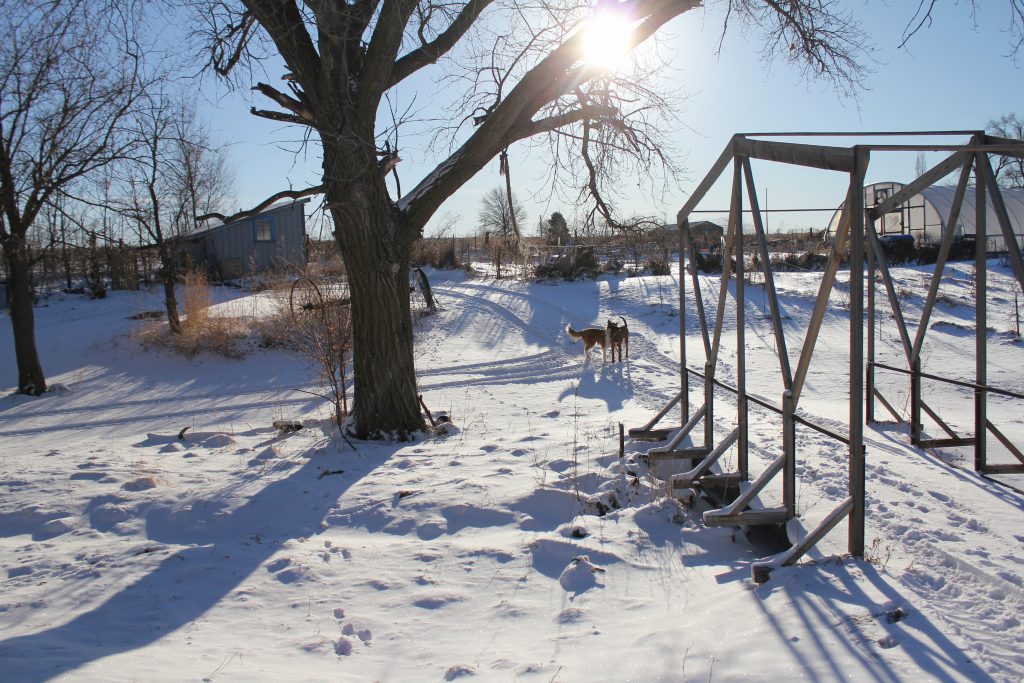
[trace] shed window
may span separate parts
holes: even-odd
[[[254,226],[254,240],[257,242],[270,242],[274,241],[273,229],[271,221],[267,220],[256,220]]]

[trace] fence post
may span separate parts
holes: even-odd
[[[873,251],[867,249],[867,333],[867,360],[865,394],[865,424],[871,424],[875,422],[875,340],[876,332],[875,327],[876,323],[875,314],[875,261]]]
[[[783,449],[785,459],[783,475],[783,496],[787,519],[793,519],[796,514],[796,485],[795,412],[795,405],[792,390],[785,390],[782,397]]]
[[[706,361],[704,368],[704,404],[705,408],[704,425],[705,429],[704,434],[704,446],[709,452],[714,446],[714,402],[713,366],[710,361]]]
[[[864,555],[865,494],[864,406],[864,255],[865,217],[863,185],[869,157],[868,149],[856,146],[854,150],[854,172],[850,175],[856,191],[852,193],[852,217],[850,249],[850,360],[849,471],[849,490],[853,503],[850,513],[848,539],[848,551],[857,558]]]
[[[978,387],[975,391],[975,447],[974,467],[976,471],[983,471],[986,467],[987,423],[987,393],[983,388],[987,383],[987,316],[986,309],[987,287],[987,228],[986,224],[987,208],[985,174],[981,172],[980,165],[988,162],[981,151],[975,155],[976,206],[975,267],[976,374],[975,382]]]

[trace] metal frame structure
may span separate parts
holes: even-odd
[[[991,198],[1018,282],[1024,287],[1024,263],[987,155],[1024,156],[1024,142],[991,137],[978,130],[904,133],[768,133],[735,135],[676,217],[680,232],[680,391],[647,425],[629,432],[635,438],[671,439],[666,445],[648,450],[649,460],[691,461],[691,469],[670,477],[673,490],[702,488],[723,505],[702,514],[706,526],[780,525],[796,517],[797,425],[811,428],[846,445],[849,452],[848,495],[792,548],[753,567],[755,581],[766,580],[773,568],[794,563],[845,518],[848,522],[849,553],[863,558],[865,510],[864,425],[873,421],[876,397],[900,418],[874,387],[877,368],[909,374],[912,383],[911,442],[921,447],[971,443],[975,448],[975,465],[979,472],[1024,472],[1024,455],[985,418],[988,394],[1023,396],[987,385],[985,193]],[[795,368],[791,367],[750,159],[789,164],[847,174],[849,181],[847,196],[811,314],[811,319]],[[977,194],[976,317],[975,382],[969,383],[922,373],[920,353],[953,237],[953,229],[973,169]],[[959,169],[957,199],[944,231],[939,256],[915,340],[911,340],[875,226],[875,220]],[[848,433],[842,434],[799,413],[800,399],[839,266],[848,260],[850,272],[849,374],[850,378]],[[695,250],[689,234],[689,217],[730,164],[733,168],[731,201],[724,251],[724,262],[713,328],[708,325],[696,268],[690,270],[705,359],[703,372],[687,366],[684,252],[695,262]],[[776,403],[747,391],[745,319],[743,205],[744,186],[755,230],[755,245],[762,268],[784,391]],[[865,207],[863,187],[872,151],[949,152],[948,157],[875,207]],[[969,439],[957,437],[921,398],[921,380],[927,377],[975,389],[975,436]],[[781,416],[782,453],[750,482],[748,421],[751,402]],[[906,370],[875,362],[875,273],[881,274],[909,365]],[[840,147],[759,138],[830,137],[956,136],[971,138],[968,144],[863,144]],[[732,269],[736,271],[734,304],[736,313],[736,386],[715,378]],[[736,395],[735,429],[715,440],[715,388]],[[1021,465],[989,465],[986,461],[986,435],[989,430],[1021,461]],[[783,504],[775,508],[754,508],[751,504],[769,482],[782,475]],[[924,410],[953,437],[948,440],[922,440],[919,413]],[[737,448],[736,472],[712,472],[713,465],[735,444]],[[675,431],[654,428],[678,403],[684,425]],[[703,404],[690,414],[690,376],[702,382]],[[702,446],[678,448],[701,421],[704,427]],[[865,321],[870,332],[865,350]]]

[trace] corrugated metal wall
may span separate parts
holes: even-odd
[[[306,200],[275,208],[249,218],[216,228],[191,240],[191,246],[184,249],[196,262],[204,261],[224,279],[274,270],[298,270],[306,264],[307,258],[304,207]]]

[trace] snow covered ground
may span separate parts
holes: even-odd
[[[103,301],[51,298],[37,310],[37,336],[49,379],[64,386],[38,399],[14,395],[13,343],[7,321],[0,331],[0,680],[149,680],[540,681],[923,680],[1020,681],[1024,671],[1024,495],[963,469],[971,454],[943,452],[944,460],[909,448],[905,425],[883,424],[867,429],[868,560],[846,558],[846,524],[838,526],[801,565],[777,571],[765,585],[752,584],[750,566],[765,551],[737,530],[702,527],[701,510],[678,505],[635,457],[653,445],[630,442],[619,461],[617,423],[639,427],[678,391],[678,277],[616,277],[566,284],[493,281],[434,271],[430,276],[442,310],[417,324],[417,361],[426,404],[451,416],[458,433],[393,444],[355,442],[356,453],[329,427],[327,406],[309,394],[311,373],[303,362],[281,351],[258,350],[241,361],[205,356],[190,360],[138,346],[129,315],[160,307],[156,295],[116,293]],[[972,379],[973,315],[969,263],[948,269],[925,353],[925,370]],[[825,323],[800,412],[843,431],[846,417],[848,323],[839,295]],[[846,495],[846,454],[842,445],[802,427],[798,432],[800,522],[809,529]],[[1024,345],[1013,333],[1013,284],[995,261],[990,294],[990,383],[1020,392],[1024,386]],[[759,287],[748,290],[749,389],[777,401],[782,387]],[[629,363],[604,365],[595,352],[586,364],[563,330],[625,316],[631,331]],[[796,357],[820,275],[780,274],[787,340]],[[780,426],[771,412],[751,411],[751,469],[756,475],[780,450]],[[927,385],[928,403],[964,434],[972,429],[970,392]],[[1024,443],[1022,402],[992,398],[988,417],[1016,443]],[[909,310],[919,310],[929,268],[897,270]],[[728,314],[719,376],[728,381],[735,359],[734,317]],[[221,307],[257,312],[261,296],[227,289]],[[895,331],[883,319],[879,361],[900,365]],[[904,378],[879,375],[889,402],[906,410]],[[725,394],[718,397],[716,434],[728,434],[736,420]],[[312,424],[296,434],[279,435],[270,422],[299,417]],[[688,334],[690,365],[703,363],[699,336]],[[760,497],[765,506],[779,502],[775,484]],[[704,295],[714,302],[718,279],[705,279]]]

